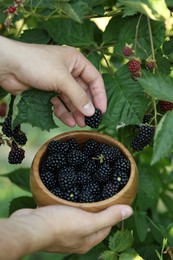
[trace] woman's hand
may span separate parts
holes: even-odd
[[[103,80],[100,74],[94,66],[78,51],[74,48],[65,46],[56,46],[36,44],[28,44],[15,41],[0,37],[0,52],[1,56],[0,67],[0,85],[7,91],[15,95],[32,87],[46,91],[52,91],[57,94],[52,100],[55,115],[65,124],[72,127],[77,124],[81,127],[85,127],[84,116],[93,116],[96,107],[100,108],[103,114],[105,113],[107,105],[106,93]]]

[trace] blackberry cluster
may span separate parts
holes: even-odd
[[[100,124],[102,120],[102,113],[100,109],[98,107],[97,109],[96,107],[95,112],[92,116],[86,116],[85,119],[85,123],[86,125],[91,127],[92,128],[98,128],[98,127]]]
[[[144,125],[139,126],[139,130],[138,133],[133,139],[131,143],[131,148],[132,146],[133,151],[141,151],[143,150],[145,146],[149,145],[152,140],[155,130],[154,127],[147,124],[142,124]]]
[[[49,144],[44,157],[40,165],[40,177],[43,183],[47,188],[50,191],[55,195],[66,200],[77,202],[95,202],[107,199],[117,193],[127,184],[130,173],[130,162],[121,152],[118,148],[103,144],[93,139],[90,139],[81,145],[73,138],[61,142],[53,139]]]
[[[17,127],[12,128],[12,118],[7,116],[4,121],[2,125],[2,134],[1,139],[3,140],[3,144],[6,142],[10,147],[11,149],[8,156],[8,160],[10,164],[20,164],[24,158],[25,156],[25,151],[20,147],[26,144],[27,140],[26,134],[21,130],[20,125],[15,126]]]

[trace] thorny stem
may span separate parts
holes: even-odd
[[[14,95],[11,95],[11,101],[10,99],[9,109],[7,117],[12,117],[13,111],[13,109],[15,97]]]
[[[140,14],[137,25],[136,26],[135,39],[134,44],[134,48],[135,54],[136,56],[137,48],[137,42],[138,36],[139,26],[142,16],[142,14]]]

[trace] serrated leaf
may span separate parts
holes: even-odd
[[[138,236],[140,241],[144,241],[147,235],[148,230],[148,226],[147,222],[146,213],[145,211],[139,211],[135,210],[134,213],[135,226],[136,226]]]
[[[9,216],[17,210],[25,208],[36,208],[37,206],[33,198],[33,197],[26,196],[23,196],[16,198],[11,201],[9,207]]]
[[[171,102],[173,102],[173,79],[171,78],[167,75],[162,73],[158,73],[154,74],[149,72],[144,72],[143,70],[143,76],[140,78],[138,78],[138,81],[140,85],[144,88],[148,95],[149,95],[160,100],[165,100]]]
[[[154,138],[154,146],[153,151],[152,162],[151,163],[153,164],[157,162],[162,158],[166,157],[167,156],[172,152],[173,146],[173,137],[172,139],[173,133],[173,111],[169,111],[164,115],[157,126]]]
[[[146,260],[140,256],[134,249],[130,248],[127,252],[124,252],[120,255],[119,260]]]
[[[46,29],[53,40],[59,44],[63,44],[70,45],[75,47],[90,46],[96,45],[95,41],[94,40],[94,27],[96,26],[94,23],[87,20],[80,24],[71,20],[67,19],[66,20],[60,19],[52,19],[54,20],[49,20],[43,23],[44,28]]]
[[[115,252],[111,251],[112,250],[108,250],[106,251],[105,251],[102,253],[101,254],[99,258],[99,259],[106,260],[118,260],[117,256],[116,256]]]
[[[170,16],[170,12],[166,5],[165,0],[159,0],[155,1],[149,0],[119,0],[120,3],[135,10],[136,11],[146,15],[152,19],[155,20],[164,20],[169,18]]]
[[[21,98],[18,104],[17,103],[18,113],[13,122],[14,126],[23,123],[29,123],[33,126],[35,126],[39,127],[44,130],[49,130],[53,128],[57,127],[54,122],[53,118],[52,109],[52,105],[50,101],[51,99],[55,94],[50,92],[42,91],[34,89],[33,89],[25,91],[21,94]]]
[[[37,28],[33,28],[35,29],[30,29],[24,30],[19,39],[19,41],[30,43],[42,44],[46,44],[50,41],[50,37],[46,30]]]
[[[109,246],[110,250],[115,251],[113,252],[119,253],[124,251],[131,247],[131,246],[133,243],[133,237],[130,231],[128,230],[120,230],[122,231],[117,231],[116,233],[109,237]]]
[[[114,128],[120,125],[130,125],[139,124],[141,121],[144,113],[148,104],[148,100],[146,96],[143,92],[139,84],[133,80],[132,80],[129,72],[126,65],[118,70],[115,74],[113,79],[109,74],[104,75],[103,74],[106,88],[108,103],[108,108],[106,113],[103,117],[103,123]]]
[[[135,35],[136,27],[140,16],[126,17],[122,19],[121,15],[117,15],[110,20],[103,34],[103,41],[102,45],[106,44],[104,45],[110,44],[115,46],[115,50],[114,51],[116,55],[118,54],[122,56],[122,50],[126,43],[131,44],[134,49]],[[144,15],[140,21],[139,27],[138,30],[137,47],[136,54],[138,56],[142,59],[146,59],[147,55],[151,55],[151,47],[149,35],[148,30],[147,19]],[[161,22],[151,21],[152,35],[154,43],[154,49],[157,49],[164,43],[165,39],[165,26],[163,22]],[[121,28],[121,30],[118,29]]]
[[[23,189],[30,192],[30,169],[28,168],[20,168],[18,169],[13,171],[7,174],[0,175],[0,177],[4,177],[8,178],[11,182]]]

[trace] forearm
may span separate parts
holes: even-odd
[[[34,252],[42,250],[47,245],[43,244],[43,238],[42,240],[43,233],[43,229],[42,222],[34,219],[37,216],[27,216],[23,217],[20,217],[5,219],[0,220],[0,259],[3,260],[7,260],[5,259],[12,260],[19,259],[23,256]]]

